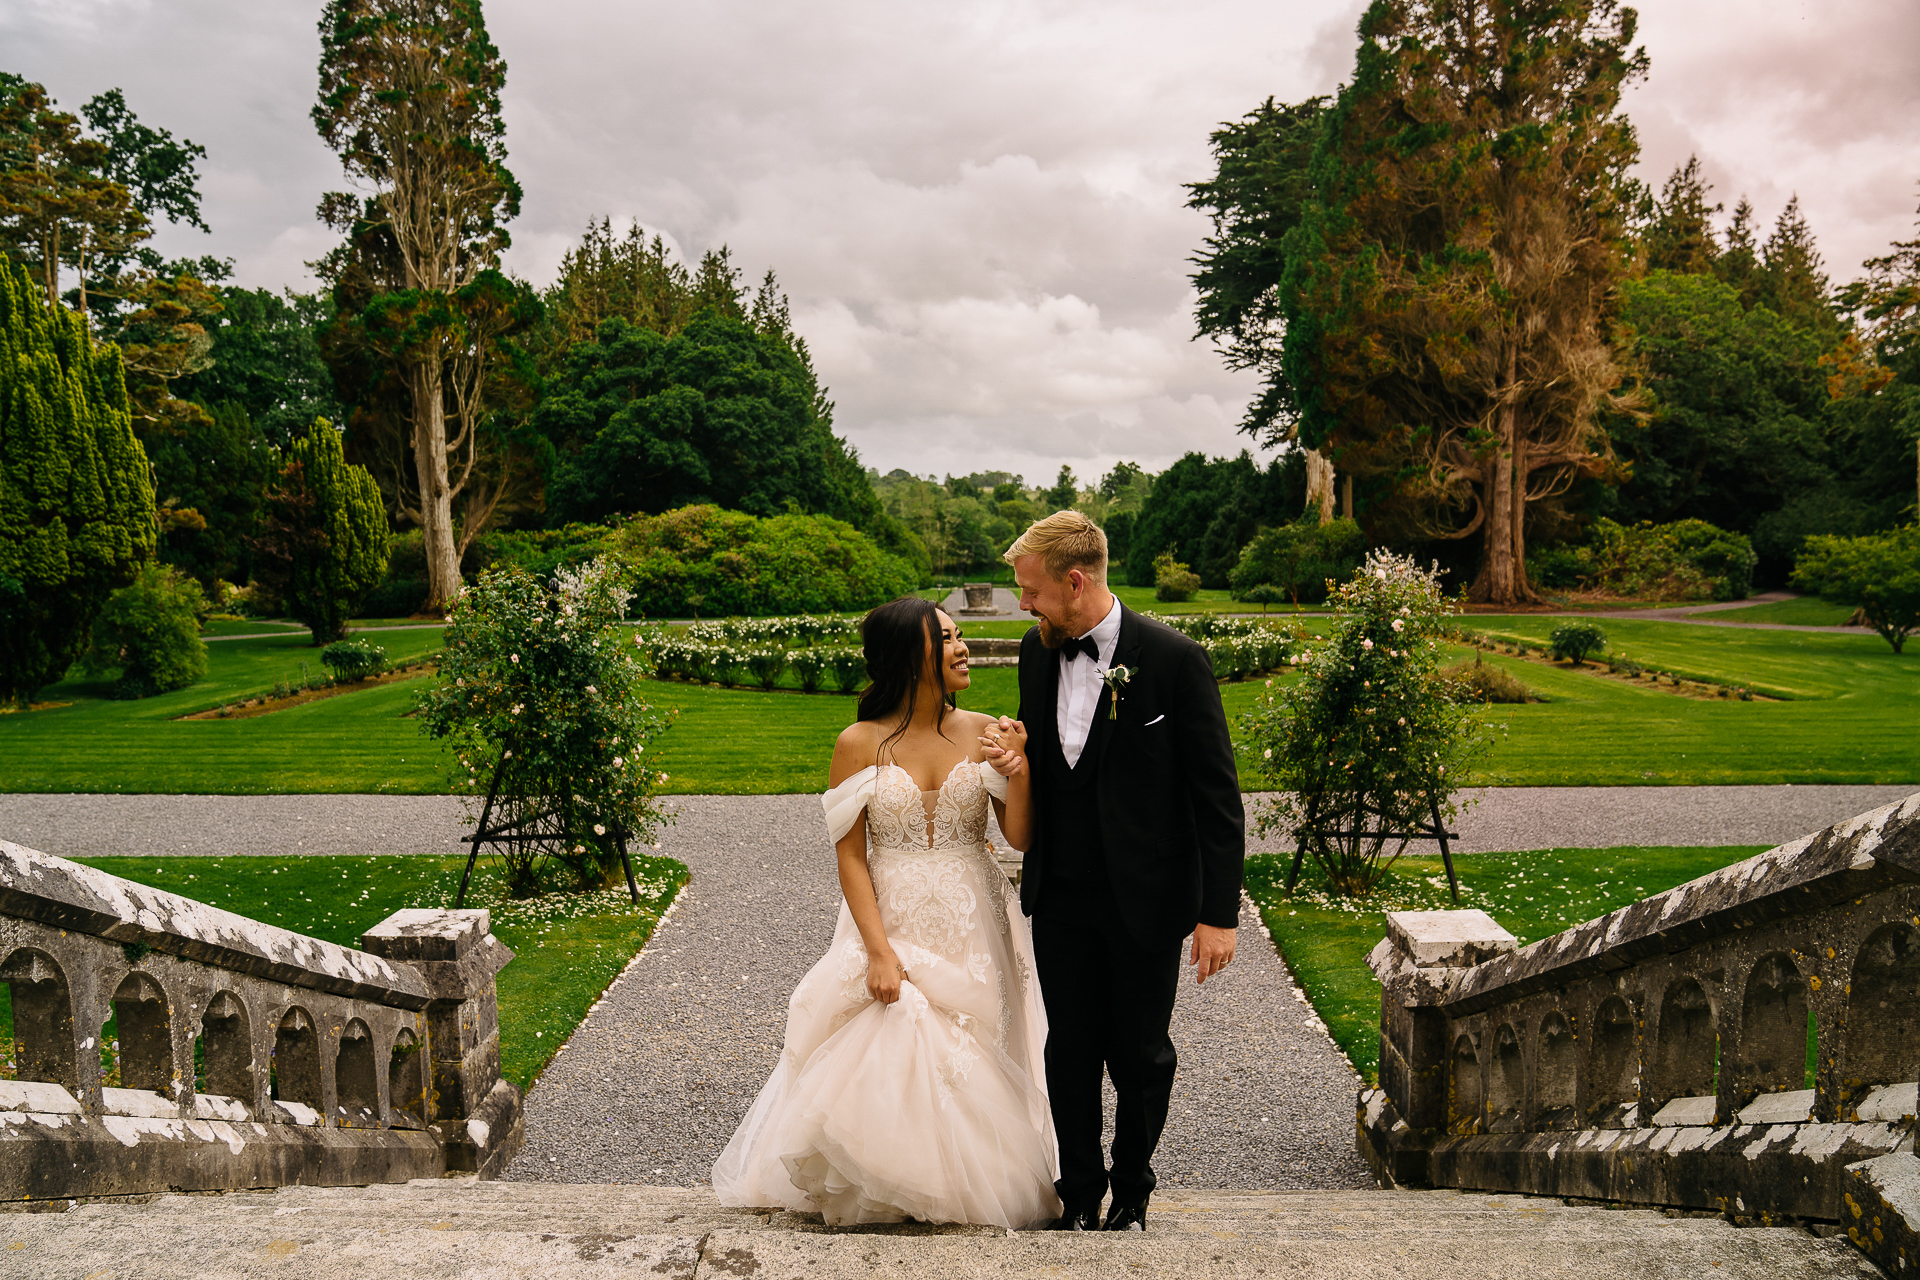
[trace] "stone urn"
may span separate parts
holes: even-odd
[[[989,583],[968,583],[963,585],[966,603],[965,607],[968,612],[993,612],[993,586]]]

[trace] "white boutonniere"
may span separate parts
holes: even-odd
[[[1121,699],[1123,687],[1129,682],[1134,673],[1132,669],[1124,665],[1118,665],[1097,672],[1111,694],[1109,713],[1109,719],[1117,719],[1118,705]]]

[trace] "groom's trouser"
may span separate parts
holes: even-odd
[[[1047,1082],[1062,1165],[1056,1189],[1069,1212],[1097,1207],[1110,1185],[1115,1205],[1131,1207],[1145,1204],[1156,1183],[1150,1160],[1165,1124],[1178,1059],[1168,1031],[1180,975],[1181,938],[1150,945],[1139,942],[1121,922],[1109,889],[1076,885],[1064,893],[1049,885],[1048,902],[1032,921],[1035,957],[1050,1029],[1044,1054]],[[1111,1173],[1102,1154],[1102,1068],[1114,1080],[1117,1102]]]

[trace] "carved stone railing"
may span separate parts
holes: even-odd
[[[1887,1245],[1920,1207],[1900,1208],[1898,1186],[1920,1186],[1912,1132],[1920,1057],[1920,794],[1744,861],[1523,948],[1482,911],[1395,913],[1368,963],[1383,983],[1380,1088],[1359,1095],[1358,1146],[1384,1184],[1444,1186],[1717,1211],[1741,1221],[1839,1223],[1869,1252]],[[1919,1261],[1876,1257],[1890,1274]]]
[[[45,1200],[152,1192],[399,1181],[457,1171],[496,1174],[520,1147],[523,1131],[520,1091],[500,1078],[495,974],[513,957],[490,933],[487,911],[401,911],[367,933],[362,952],[277,928],[0,840],[0,975],[12,997],[14,1079],[0,1079],[0,1201]],[[105,1085],[101,1032],[110,1017],[116,1027],[118,1086]]]

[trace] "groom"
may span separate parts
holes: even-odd
[[[1112,1190],[1105,1230],[1142,1230],[1155,1177],[1149,1163],[1166,1121],[1177,1059],[1169,1033],[1184,937],[1193,935],[1190,959],[1201,983],[1232,961],[1244,858],[1244,817],[1233,752],[1218,688],[1205,651],[1190,639],[1119,604],[1106,585],[1107,545],[1103,531],[1080,513],[1065,510],[1034,523],[1007,551],[1024,608],[1038,620],[1021,642],[1019,717],[1027,734],[1036,823],[1023,868],[1022,909],[1031,917],[1038,976],[1050,1025],[1044,1063],[1062,1165],[1057,1187],[1065,1212],[1056,1229],[1097,1231],[1102,1197]],[[1112,1077],[1118,1100],[1110,1169],[1101,1148],[1103,1070]]]

